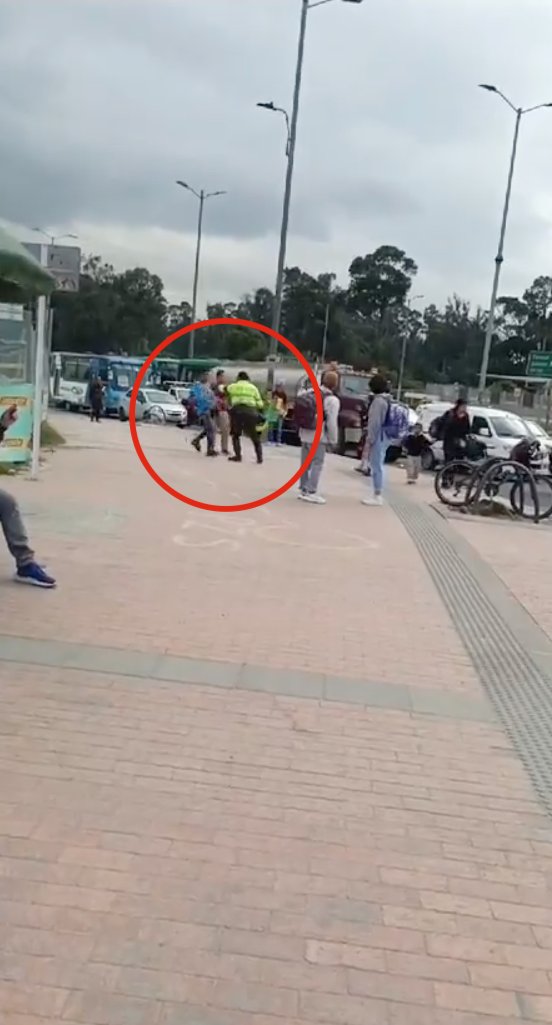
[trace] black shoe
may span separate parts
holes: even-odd
[[[200,443],[198,439],[193,439],[191,443],[194,448],[195,448],[197,452],[201,452],[201,448]]]
[[[263,464],[263,459],[261,458],[256,460],[258,466]]]
[[[240,457],[233,455],[235,456],[230,456],[228,461],[237,463],[241,463],[242,460],[241,457]]]
[[[207,457],[217,457],[219,453],[214,450],[210,450],[206,452]]]

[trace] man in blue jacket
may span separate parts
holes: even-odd
[[[209,381],[209,374],[204,372],[198,382],[194,384],[190,397],[193,402],[201,429],[199,433],[192,441],[192,445],[199,453],[201,449],[201,441],[206,437],[207,443],[207,456],[213,457],[217,455],[215,449],[216,431],[215,416],[216,398]]]

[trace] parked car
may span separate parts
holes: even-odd
[[[158,423],[173,423],[179,425],[185,425],[187,416],[186,410],[178,400],[167,392],[160,389],[146,387],[139,390],[136,403],[135,412],[136,420],[145,420]],[[129,389],[120,401],[119,411],[119,420],[126,421],[129,417],[129,411],[132,389]]]
[[[513,448],[523,437],[532,436],[527,423],[516,415],[493,407],[468,406],[468,413],[470,420],[470,433],[485,444],[488,456],[508,459]],[[416,411],[424,432],[428,434],[432,423],[451,408],[451,403],[438,402],[421,404]],[[432,469],[443,461],[443,441],[435,441],[423,458],[424,469]],[[544,448],[540,462],[544,463]]]

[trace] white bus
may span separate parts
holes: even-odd
[[[84,409],[87,399],[91,359],[91,354],[63,352],[52,352],[50,359],[50,403],[55,406],[62,407],[76,411]]]

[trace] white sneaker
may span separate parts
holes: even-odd
[[[320,495],[316,494],[306,494],[302,496],[304,501],[306,501],[312,504],[320,504],[318,505],[326,504],[326,499]]]
[[[375,495],[372,497],[367,497],[362,500],[362,504],[366,506],[378,506],[378,507],[383,505],[383,499],[381,495]]]

